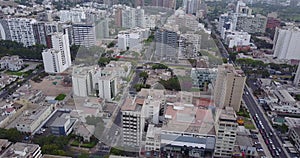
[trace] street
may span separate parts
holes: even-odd
[[[271,153],[273,157],[277,157],[284,158],[288,157],[285,153],[278,140],[275,135],[276,134],[274,131],[273,127],[271,127],[264,116],[263,112],[260,110],[258,106],[259,106],[255,100],[254,96],[253,96],[251,91],[249,90],[247,86],[246,86],[244,90],[246,93],[243,94],[243,99],[248,108],[249,111],[253,118],[255,118],[257,113],[258,117],[259,118],[255,120],[255,122],[259,128],[259,130],[263,137],[265,142],[269,148],[270,152]],[[275,150],[271,148],[273,143],[276,148]],[[279,155],[276,155],[276,150],[279,151],[280,149]],[[259,121],[257,120],[260,120],[263,127],[258,123]],[[270,132],[274,134],[274,136],[270,136]],[[271,139],[271,143],[270,141]]]

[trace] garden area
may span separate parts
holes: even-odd
[[[55,100],[60,101],[64,100],[64,99],[66,96],[66,94],[59,94],[55,99]]]
[[[93,139],[89,142],[84,142],[82,137],[76,137],[75,139],[71,141],[70,145],[75,147],[88,148],[93,148],[95,145],[96,147],[96,145],[98,141],[96,138],[91,138]]]

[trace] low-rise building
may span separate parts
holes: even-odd
[[[83,141],[88,142],[90,142],[91,138],[94,134],[95,130],[95,126],[91,125],[83,124],[82,124],[78,125],[78,126],[74,128],[75,134],[75,135],[79,136],[83,138]]]
[[[27,133],[31,133],[35,132],[40,125],[47,119],[54,110],[54,105],[52,104],[50,105],[43,105],[33,109],[25,111],[23,115],[19,119],[16,123],[16,127],[18,131]]]
[[[0,69],[6,69],[12,71],[18,71],[24,67],[24,65],[23,60],[19,58],[20,57],[15,55],[13,56],[5,56],[1,58],[0,63]]]
[[[212,85],[215,81],[217,77],[217,69],[213,68],[192,68],[191,73],[191,77],[193,81],[193,87],[199,88],[203,90],[206,90],[210,88],[208,87],[212,88]]]
[[[225,42],[228,46],[228,48],[238,47],[249,46],[250,44],[251,35],[246,32],[232,31],[227,31],[225,34]]]
[[[35,144],[31,144],[16,142],[18,143],[16,143],[12,145],[3,153],[1,154],[0,152],[0,157],[11,158],[15,157],[20,158],[29,158],[27,157],[34,158],[41,158],[42,156],[41,151],[41,147],[39,145]]]
[[[273,111],[285,113],[300,113],[300,106],[299,102],[298,102],[291,96],[287,90],[281,89],[283,90],[274,90],[270,91],[271,93],[270,95],[269,93],[269,98],[273,98],[270,96],[274,96],[276,98],[272,100],[276,101],[274,102],[269,102],[267,101],[269,104],[270,109]]]
[[[62,114],[59,118],[58,116],[50,126],[51,130],[51,133],[54,135],[64,135],[62,136],[69,135],[72,131],[74,126],[77,120],[78,119],[70,118],[71,117],[67,114],[66,113]]]
[[[137,28],[135,29],[130,30],[126,31],[123,31],[119,32],[118,37],[118,49],[123,50],[140,50],[142,47],[142,41],[148,38],[149,36],[149,29],[141,29]]]

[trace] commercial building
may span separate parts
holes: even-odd
[[[13,158],[11,157],[25,158],[29,158],[27,157],[34,158],[41,158],[42,156],[41,151],[41,147],[37,144],[30,144],[17,142],[9,147],[9,148],[4,151],[4,153],[0,153],[0,157]]]
[[[202,90],[206,90],[210,88],[208,87],[212,88],[212,85],[215,81],[217,77],[217,69],[213,68],[214,69],[206,68],[192,68],[191,72],[191,76],[193,85],[193,87],[200,88]]]
[[[54,105],[52,104],[50,105],[48,105],[40,106],[32,110],[24,112],[21,117],[16,124],[16,127],[18,131],[26,133],[33,133],[50,115],[54,110]]]
[[[280,90],[276,89],[278,90],[271,90],[269,93],[269,98],[273,98],[272,97],[276,98],[266,102],[270,103],[269,104],[269,106],[272,111],[284,113],[290,113],[299,114],[300,112],[300,106],[298,102],[291,96],[287,90]]]
[[[151,123],[148,127],[146,137],[145,146],[145,150],[148,151],[153,151],[160,152],[160,146],[161,148],[160,144],[161,142],[160,139],[161,141],[160,135],[161,137],[161,129],[160,127],[156,127],[152,124]]]
[[[216,141],[214,153],[214,157],[218,157],[222,158],[229,157],[227,158],[232,157],[232,152],[233,154],[236,138],[236,134],[238,125],[236,121],[237,118],[234,110],[233,107],[225,107],[225,109],[221,109],[221,111],[218,119],[216,125]]]
[[[214,150],[215,144],[215,134],[214,121],[211,109],[204,109],[199,107],[192,104],[185,104],[180,102],[170,103],[168,101],[166,108],[164,117],[164,121],[160,138],[161,138],[161,151],[171,155],[176,153],[183,157],[201,157],[212,156]]]
[[[157,60],[163,60],[176,61],[178,58],[177,44],[177,40],[178,36],[176,32],[167,30],[168,29],[158,29],[155,33],[155,39],[156,45],[155,54],[155,58],[157,58]]]
[[[23,60],[18,57],[20,56],[5,56],[0,59],[0,69],[6,69],[10,71],[18,71],[24,67],[24,65]]]
[[[237,17],[236,30],[238,31],[242,31],[250,33],[264,33],[266,28],[267,18],[265,16],[259,15],[254,16],[252,15],[245,15],[247,16],[242,15]]]
[[[51,130],[51,134],[60,136],[64,136],[69,135],[72,131],[75,124],[77,120],[78,119],[69,118],[71,117],[67,114],[65,113],[60,116],[56,118],[55,119],[50,126]]]
[[[90,24],[78,23],[72,25],[73,29],[74,44],[77,45],[82,45],[87,47],[94,46],[96,43],[96,39],[95,26],[94,24]]]
[[[228,48],[239,47],[245,46],[249,46],[250,44],[251,35],[246,32],[231,31],[227,31],[225,34],[224,40],[225,38],[225,42],[228,46]]]
[[[273,50],[274,52],[273,57],[275,57],[279,59],[283,59],[288,60],[295,59],[299,60],[300,58],[300,53],[297,52],[300,50],[299,39],[300,41],[300,29],[297,27],[289,27],[287,28],[276,28],[275,35],[273,41],[274,45],[273,46]]]
[[[221,107],[219,108],[228,107],[233,107],[235,111],[239,111],[241,103],[243,93],[245,84],[246,77],[243,72],[242,70],[238,70],[234,68],[232,64],[224,64],[218,66],[218,72],[216,81],[214,89],[214,100],[216,107]]]

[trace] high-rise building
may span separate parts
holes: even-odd
[[[201,2],[201,0],[184,0],[183,3],[183,7],[185,10],[187,14],[193,14],[195,15],[200,8]]]
[[[109,75],[111,76],[101,76],[97,77],[96,90],[96,94],[98,90],[98,93],[99,97],[107,100],[110,101],[116,96],[117,92],[117,78],[113,75]]]
[[[177,60],[178,56],[177,47],[177,40],[178,36],[176,32],[167,30],[165,29],[158,29],[155,33],[155,38],[156,46],[155,55],[158,60],[168,60],[172,61]]]
[[[47,49],[43,51],[42,54],[43,61],[45,72],[50,73],[60,73],[64,71],[65,71],[66,68],[63,65],[63,61],[64,55],[62,54],[63,52],[53,49]]]
[[[115,20],[115,25],[118,27],[122,27],[122,9],[120,8],[116,8],[115,12],[115,16],[114,20],[115,18],[114,22]]]
[[[220,114],[215,127],[216,131],[216,141],[215,148],[214,157],[218,157],[222,158],[229,157],[227,158],[232,157],[232,152],[233,154],[236,138],[236,133],[238,125],[236,119],[237,119],[236,116],[234,109],[231,107],[225,107],[225,109],[221,109],[221,114]]]
[[[74,24],[72,25],[73,29],[74,44],[77,45],[82,45],[87,47],[94,46],[96,43],[96,39],[95,26],[94,24],[90,24],[78,23],[79,24]]]
[[[176,5],[176,0],[152,0],[152,6],[163,7],[168,8],[175,9]]]
[[[295,76],[293,83],[296,87],[297,86],[299,85],[300,77],[300,64],[299,62],[298,66]]]
[[[133,29],[124,31],[120,31],[118,35],[118,49],[123,50],[128,50],[126,49],[135,50],[140,50],[142,47],[142,41],[148,38],[150,33],[149,29],[140,29],[136,28],[138,29]]]
[[[103,19],[97,22],[95,30],[96,30],[96,38],[99,39],[108,38],[109,36],[109,22],[108,18],[104,18],[106,19]]]
[[[144,8],[143,10],[140,6],[136,8],[125,7],[122,11],[122,27],[125,28],[133,28],[138,27],[143,28],[145,27],[145,23]]]
[[[135,100],[130,99],[132,98],[127,98],[124,103],[124,104],[121,109],[122,114],[123,142],[124,145],[127,146],[135,147],[139,149],[142,138],[143,130],[144,132],[145,121],[142,117],[141,108],[142,110],[142,104],[136,103]]]
[[[259,15],[254,16],[248,15],[244,16],[239,16],[237,17],[236,30],[238,31],[242,31],[250,33],[264,33],[266,28],[267,18],[265,16]]]
[[[47,42],[47,46],[51,49],[46,50],[42,53],[44,65],[45,65],[45,71],[49,73],[60,73],[64,71],[71,66],[71,58],[69,42],[69,38],[67,33],[56,32],[49,35],[48,34]]]
[[[1,39],[6,40],[17,41],[15,42],[23,43],[23,44],[25,47],[34,45],[37,43],[36,42],[34,34],[34,29],[33,25],[37,22],[36,21],[35,19],[23,18],[11,18],[7,19],[1,20],[0,25],[0,34]]]
[[[274,45],[273,46],[273,50],[274,52],[273,57],[277,57],[279,59],[287,59],[285,60],[295,59],[299,60],[300,58],[300,52],[299,54],[300,47],[299,43],[300,37],[300,29],[296,27],[291,27],[293,28],[276,28],[276,29],[273,41]]]
[[[93,81],[94,67],[92,66],[90,67],[74,67],[72,74],[72,82],[73,92],[75,96],[84,97],[88,97],[86,96],[92,95],[93,89]]]
[[[232,64],[224,64],[218,66],[218,72],[216,81],[214,89],[214,100],[216,107],[221,107],[219,108],[228,107],[233,107],[234,111],[239,111],[241,103],[244,88],[245,84],[246,77],[243,72],[242,70],[236,70],[233,66]]]

